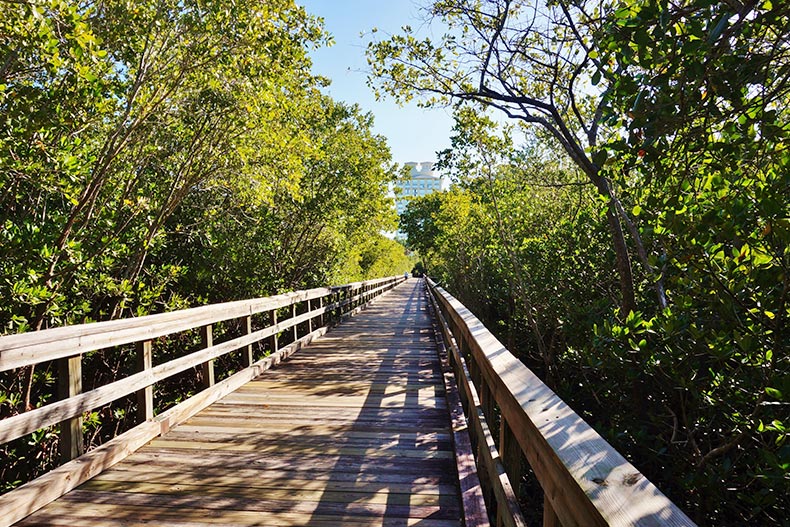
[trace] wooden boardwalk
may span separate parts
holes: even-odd
[[[107,526],[169,525],[187,527],[226,525],[253,526],[315,525],[320,526],[404,526],[439,527],[461,525],[461,509],[454,451],[443,381],[426,300],[420,281],[412,279],[376,300],[369,308],[328,333],[275,369],[220,400],[118,464],[30,516],[18,525]]]

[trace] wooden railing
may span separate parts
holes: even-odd
[[[24,334],[0,337],[0,372],[52,361],[58,362],[59,401],[0,421],[0,445],[47,427],[60,424],[60,450],[66,464],[0,497],[0,527],[16,522],[132,453],[146,443],[257,376],[325,332],[340,319],[358,310],[369,301],[405,280],[403,275],[333,287],[312,289],[264,298],[211,305],[163,314],[59,328]],[[82,415],[131,394],[136,394],[139,425],[87,453],[83,453]],[[88,352],[132,344],[136,346],[138,370],[121,379],[86,392],[82,391],[82,355]],[[201,391],[159,415],[154,415],[153,385],[196,366],[200,367]],[[202,349],[153,367],[156,338],[200,329]],[[219,382],[215,382],[214,359],[238,350],[242,352],[244,368]],[[214,345],[212,328],[215,324],[238,319],[242,322],[243,336]],[[264,359],[254,361],[252,345],[267,340],[269,353]],[[293,333],[292,342],[280,349],[277,337],[288,329]],[[253,315],[267,320],[265,327],[253,328]],[[277,313],[290,307],[290,318],[278,320]]]
[[[497,524],[510,527],[526,525],[517,498],[523,474],[524,461],[528,462],[544,493],[543,526],[693,526],[693,522],[521,362],[509,352],[467,308],[431,280],[427,280],[430,296],[457,381],[471,436],[484,496]],[[498,421],[499,441],[494,439],[488,424]]]

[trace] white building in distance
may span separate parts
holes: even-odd
[[[411,199],[429,194],[433,192],[441,190],[441,177],[433,168],[433,162],[409,162],[404,164],[410,168],[409,179],[405,179],[397,185],[401,192],[396,192],[396,208],[399,215],[403,213],[408,203]]]

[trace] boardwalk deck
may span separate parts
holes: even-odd
[[[313,525],[320,526],[404,526],[439,527],[460,525],[461,510],[451,432],[441,371],[425,297],[417,280],[410,280],[379,299],[365,311],[314,342],[285,363],[229,395],[118,464],[27,518],[17,525],[110,526],[166,525],[196,527],[212,525],[267,526]]]

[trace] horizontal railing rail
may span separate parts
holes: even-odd
[[[694,526],[693,522],[630,463],[609,444],[531,371],[505,348],[475,316],[454,297],[428,278],[427,283],[432,301],[437,308],[440,326],[445,341],[452,350],[451,360],[477,454],[477,461],[489,508],[496,516],[497,525],[514,526],[525,525],[516,497],[521,483],[523,460],[528,463],[544,493],[543,526]],[[499,418],[499,439],[496,443],[487,425]]]
[[[225,303],[142,317],[64,327],[23,334],[0,337],[0,372],[56,361],[58,365],[58,401],[0,420],[0,445],[45,428],[60,424],[59,444],[64,465],[0,497],[0,527],[11,525],[125,457],[144,444],[260,374],[325,332],[342,318],[356,312],[371,300],[405,280],[403,275],[339,286],[313,289],[249,300]],[[130,395],[136,395],[138,425],[85,455],[83,446],[82,415]],[[82,356],[88,352],[135,344],[138,370],[120,379],[88,391],[82,391]],[[159,415],[154,415],[153,385],[195,367],[200,367],[201,391]],[[201,332],[201,349],[153,367],[154,339],[197,329]],[[244,368],[219,382],[214,381],[214,360],[240,349]],[[213,328],[216,323],[240,320],[243,335],[217,344],[213,344]],[[269,354],[260,360],[254,361],[253,344],[267,341]],[[292,342],[280,349],[278,342],[279,335],[288,330],[292,333]],[[253,330],[253,317],[257,315],[266,315],[267,324]],[[278,320],[278,311],[291,307],[289,318]]]

